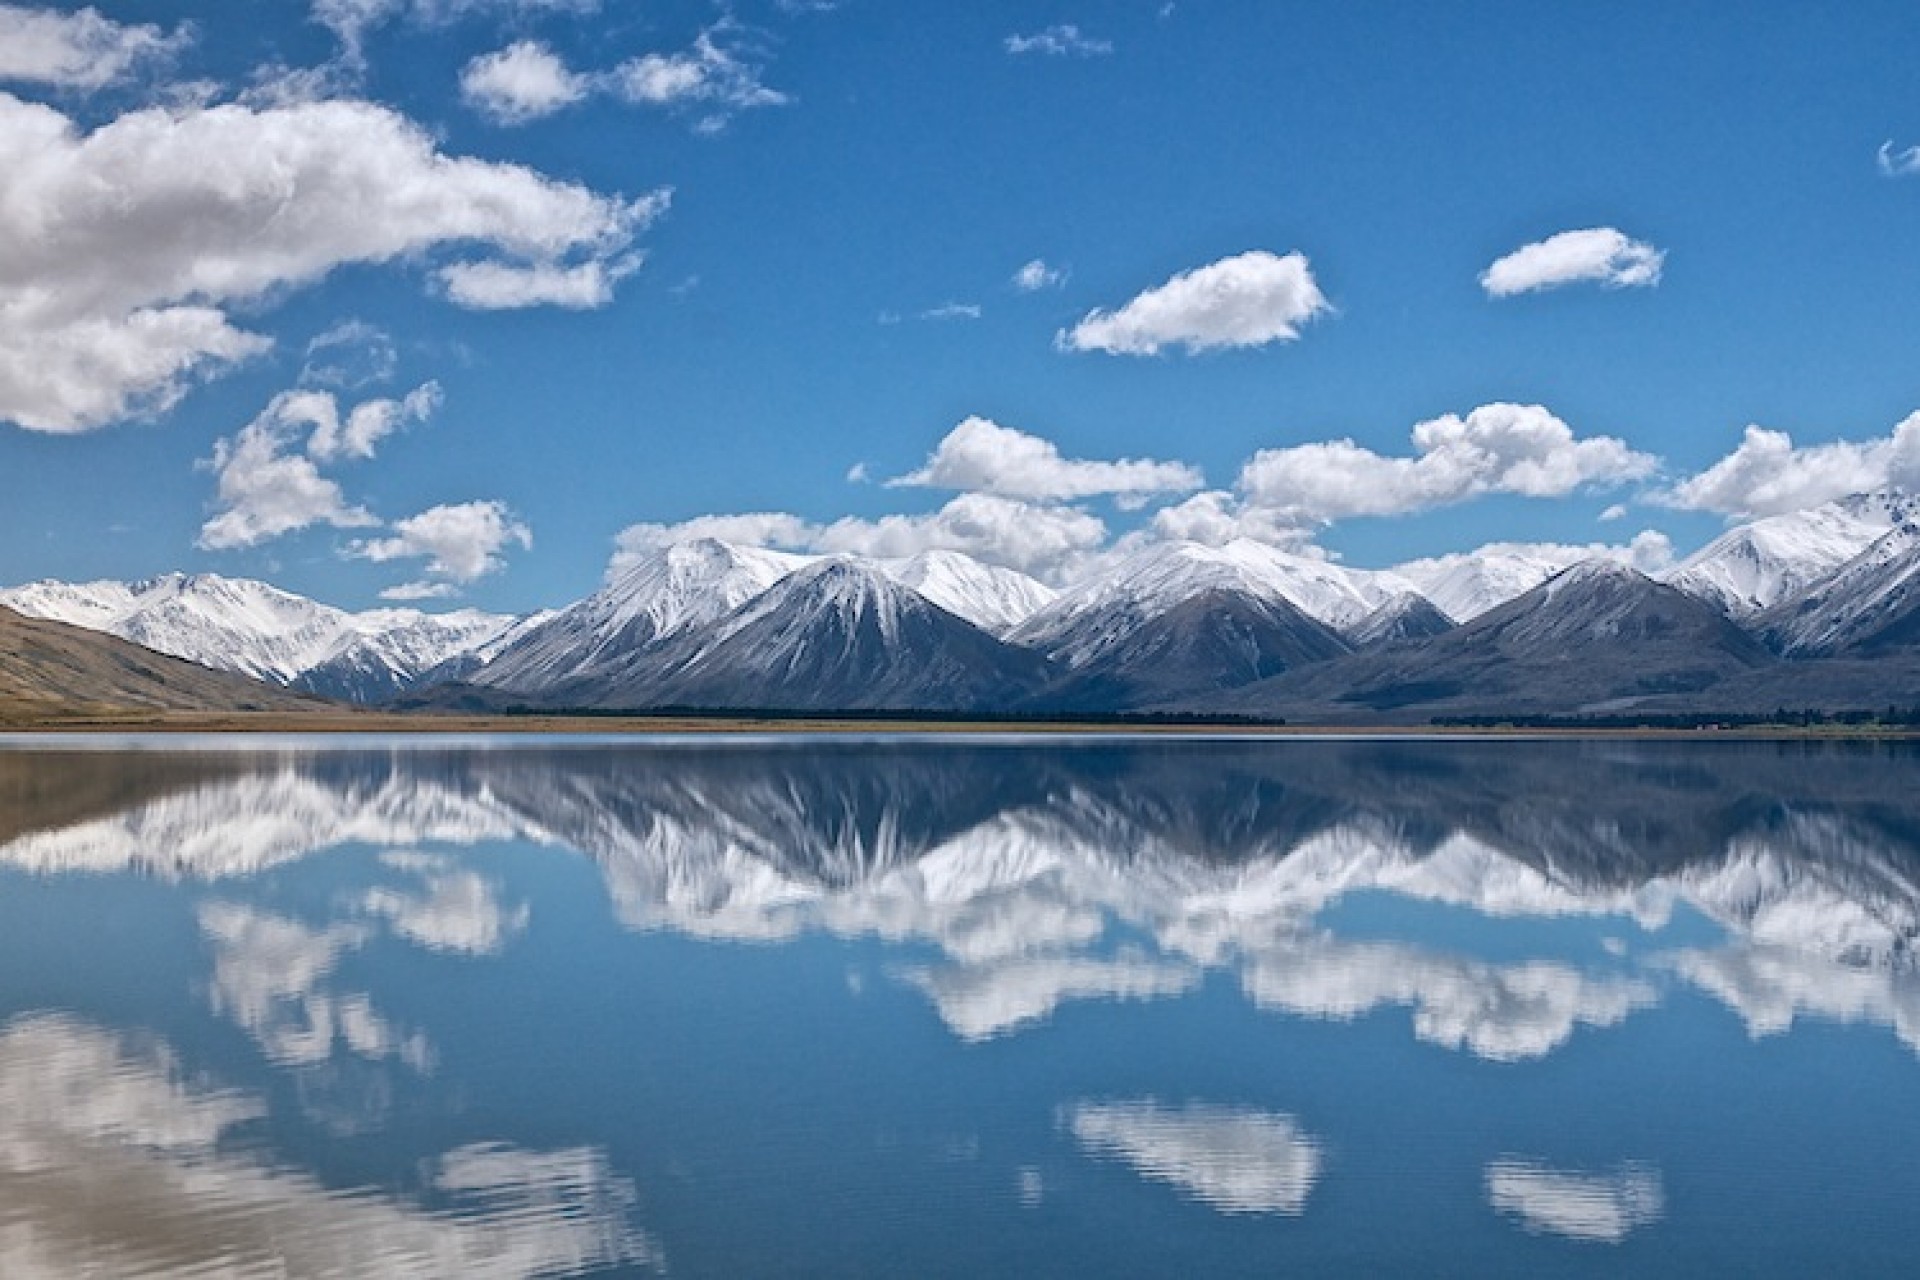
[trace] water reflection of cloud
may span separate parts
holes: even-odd
[[[1148,1099],[1104,1102],[1081,1101],[1062,1109],[1062,1123],[1090,1156],[1124,1162],[1145,1178],[1167,1183],[1223,1213],[1300,1215],[1320,1174],[1324,1158],[1321,1144],[1284,1113],[1195,1102],[1176,1107]]]
[[[906,970],[906,978],[930,997],[944,1022],[961,1039],[982,1041],[1049,1018],[1062,1003],[1075,1000],[1140,1001],[1183,994],[1199,984],[1197,969],[1136,954],[1123,954],[1109,959],[1066,955],[1017,957],[987,964]]]
[[[530,912],[525,902],[510,910],[500,903],[495,884],[447,855],[396,849],[381,856],[383,865],[419,876],[422,892],[405,892],[385,887],[371,889],[362,900],[363,909],[371,916],[385,919],[398,935],[433,950],[472,955],[495,954],[526,925]]]
[[[1515,1218],[1528,1231],[1593,1242],[1619,1243],[1635,1230],[1659,1221],[1664,1212],[1664,1191],[1658,1169],[1632,1163],[1601,1174],[1556,1170],[1536,1161],[1505,1156],[1486,1165],[1485,1184],[1488,1201],[1497,1212]]]
[[[229,1018],[250,1034],[270,1061],[286,1067],[325,1063],[340,1048],[369,1059],[396,1058],[419,1072],[431,1069],[432,1049],[424,1035],[403,1033],[376,1011],[368,994],[330,990],[328,981],[341,955],[366,943],[371,931],[360,922],[335,923],[317,929],[294,920],[233,901],[212,901],[201,906],[198,924],[215,951],[210,993],[215,1012]]]
[[[1577,1026],[1609,1027],[1658,999],[1656,990],[1640,981],[1615,977],[1594,977],[1562,964],[1540,961],[1501,966],[1390,943],[1346,943],[1327,935],[1315,935],[1253,957],[1242,975],[1245,988],[1258,1005],[1316,1017],[1351,1019],[1383,1006],[1412,1006],[1414,1030],[1419,1039],[1500,1062],[1542,1057],[1569,1039]]]
[[[247,874],[341,843],[465,845],[510,838],[575,848],[598,861],[617,917],[630,928],[769,942],[818,933],[934,946],[942,959],[911,971],[956,1031],[974,1038],[1041,1021],[1065,1001],[1178,995],[1211,969],[1230,973],[1265,1006],[1318,1017],[1350,1017],[1385,1006],[1411,1007],[1420,1037],[1491,1058],[1537,1058],[1585,1027],[1612,1026],[1655,998],[1640,937],[1605,950],[1586,968],[1547,958],[1497,965],[1455,949],[1346,942],[1328,933],[1327,908],[1360,893],[1382,893],[1502,918],[1621,917],[1657,930],[1683,905],[1749,944],[1843,964],[1695,960],[1688,977],[1744,1011],[1759,1031],[1791,1023],[1794,1010],[1893,1024],[1915,1042],[1904,980],[1857,981],[1849,972],[1908,969],[1920,934],[1920,878],[1901,823],[1902,769],[1839,758],[1758,759],[1756,778],[1722,786],[1704,765],[1635,746],[1581,759],[1642,795],[1630,804],[1546,751],[1536,765],[1503,753],[1503,770],[1461,770],[1471,746],[1394,747],[1385,766],[1362,750],[1226,754],[1232,769],[1126,751],[1150,769],[1112,772],[1112,751],[1017,753],[914,746],[809,759],[787,751],[387,751],[253,759],[231,777],[130,804],[122,814],[26,833],[0,846],[0,862],[42,872],[128,870],[209,879]],[[397,853],[386,867],[418,881],[364,886],[341,925],[313,929],[320,949],[354,946],[354,930],[378,928],[437,951],[491,955],[526,926],[527,909],[450,854]],[[1862,786],[1877,808],[1810,801],[1751,804],[1809,773],[1820,791]],[[350,1004],[315,1016],[365,1023],[369,1008]],[[1135,941],[1138,951],[1116,958],[1114,939]]]
[[[482,1278],[569,1274],[599,1266],[658,1264],[658,1246],[630,1224],[635,1192],[592,1147],[539,1152],[493,1144],[461,1147],[429,1163],[419,1198],[410,1201],[367,1190],[335,1190],[309,1175],[240,1152],[236,1141],[266,1114],[260,1098],[186,1078],[163,1045],[142,1046],[63,1015],[20,1018],[0,1030],[0,1273],[6,1276],[313,1275]]]
[[[1736,946],[1713,950],[1687,950],[1660,957],[1660,962],[1734,1011],[1755,1038],[1786,1033],[1801,1015],[1845,1024],[1862,1022],[1891,1028],[1902,1043],[1920,1053],[1920,974],[1891,968],[1850,966],[1827,958],[1782,947]]]

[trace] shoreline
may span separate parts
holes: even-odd
[[[1920,738],[1920,727],[1855,725],[1759,725],[1680,727],[1574,726],[1347,725],[1173,720],[1165,722],[915,718],[908,716],[537,715],[397,714],[371,711],[301,715],[278,713],[173,713],[54,716],[0,720],[0,736],[225,734],[272,736],[305,735],[321,736],[660,737],[818,736],[833,737],[1019,736],[1181,738],[1218,737],[1286,739],[1343,738],[1456,738],[1464,740],[1511,738],[1722,741],[1910,741]]]

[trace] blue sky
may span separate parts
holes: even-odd
[[[1920,404],[1920,181],[1920,11],[1909,5],[1201,3],[734,4],[568,0],[315,0],[315,4],[0,6],[0,168],[0,278],[0,582],[202,570],[256,577],[351,608],[399,594],[513,610],[564,603],[597,585],[623,533],[629,554],[702,517],[771,512],[781,519],[699,526],[801,548],[902,552],[949,544],[1059,580],[1147,537],[1252,535],[1377,567],[1499,540],[1624,544],[1646,530],[1642,560],[1689,552],[1733,519],[1920,476]]]

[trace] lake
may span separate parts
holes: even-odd
[[[0,745],[0,1275],[903,1276],[1900,1274],[1920,1255],[1920,751],[1906,745],[1807,743],[1036,738],[926,739],[11,739]]]

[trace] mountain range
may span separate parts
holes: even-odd
[[[0,591],[0,607],[109,634],[192,662],[323,697],[412,708],[637,710],[904,711],[1007,714],[1198,713],[1348,724],[1500,715],[1610,717],[1912,706],[1920,667],[1920,501],[1883,491],[1735,527],[1659,577],[1567,549],[1504,546],[1375,572],[1242,539],[1222,546],[1163,541],[1108,559],[1063,590],[949,550],[902,560],[806,556],[695,538],[639,558],[590,596],[564,609],[516,618],[470,610],[345,612],[255,581],[175,574],[137,583],[37,583]]]

